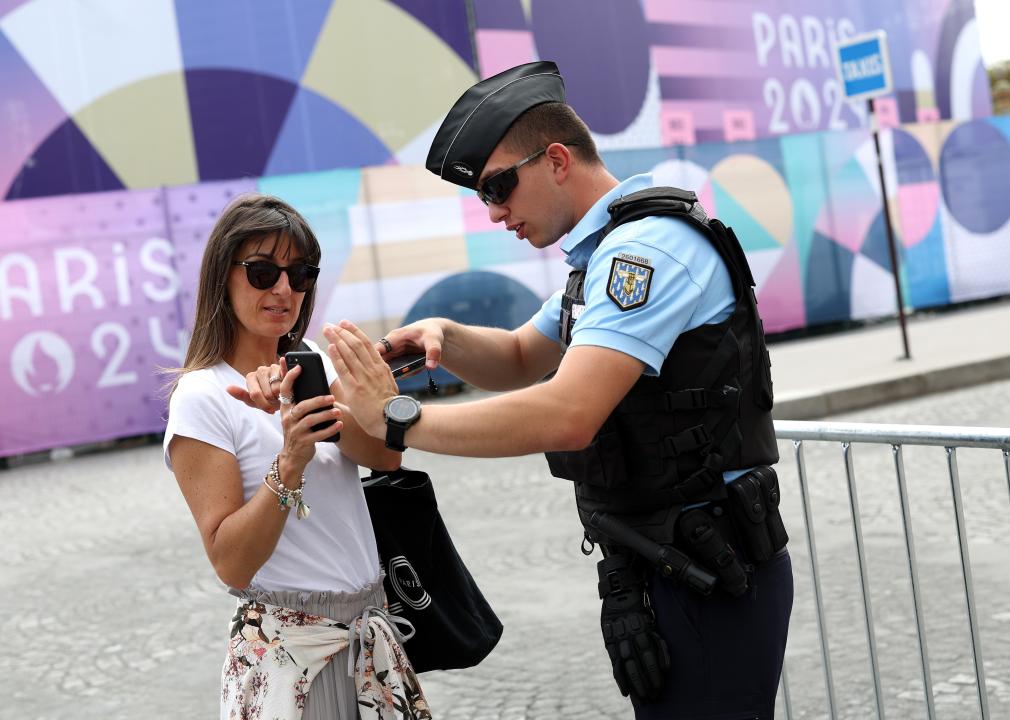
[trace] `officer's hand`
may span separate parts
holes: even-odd
[[[337,371],[345,402],[359,425],[370,435],[377,438],[385,437],[384,405],[387,399],[399,393],[389,367],[381,358],[369,338],[351,322],[344,320],[337,325],[325,325],[322,332],[330,342],[327,351]]]
[[[430,370],[434,370],[441,361],[443,344],[445,339],[441,320],[435,318],[427,318],[389,332],[383,339],[390,344],[388,349],[382,339],[373,345],[383,359],[387,361],[394,357],[409,353],[416,353],[423,352],[426,356],[426,367]]]
[[[670,666],[670,656],[665,642],[655,630],[655,624],[651,611],[644,607],[644,602],[638,602],[638,609],[609,610],[605,598],[601,618],[601,627],[606,648],[611,660],[614,677],[623,696],[632,695],[636,701],[655,699],[662,689],[666,673]]]
[[[655,699],[660,693],[671,663],[666,641],[656,632],[653,611],[646,605],[645,582],[642,569],[626,554],[616,553],[602,559],[597,565],[599,580],[598,587],[602,601],[601,627],[606,649],[611,660],[614,677],[623,695],[631,694],[636,701]]]

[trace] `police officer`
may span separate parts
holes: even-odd
[[[324,328],[352,412],[366,430],[400,451],[406,446],[455,455],[493,457],[545,452],[553,475],[573,481],[588,554],[598,544],[604,557],[598,562],[602,635],[620,691],[631,696],[637,718],[771,718],[782,664],[793,592],[791,567],[779,512],[769,363],[746,257],[732,231],[707,216],[690,191],[656,187],[647,173],[619,182],[601,162],[588,128],[565,102],[564,83],[554,62],[535,62],[507,70],[469,88],[450,110],[432,143],[426,167],[443,179],[477,191],[492,220],[539,249],[559,242],[572,271],[566,289],[553,295],[530,321],[514,331],[460,325],[445,319],[425,319],[394,331],[374,344],[347,320]],[[515,391],[471,403],[421,406],[414,398],[398,396],[382,358],[411,351],[425,351],[429,368],[440,363],[463,380],[481,388]]]

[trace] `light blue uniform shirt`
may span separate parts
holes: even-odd
[[[596,247],[597,236],[609,220],[608,205],[618,198],[653,186],[651,174],[640,174],[627,179],[598,200],[561,243],[561,249],[567,254],[566,263],[576,269],[586,269],[584,292],[586,305],[573,327],[571,346],[592,345],[614,349],[639,359],[646,365],[646,375],[657,375],[678,335],[702,325],[721,322],[731,315],[735,302],[730,276],[716,250],[698,230],[680,219],[653,216],[619,226]],[[643,305],[624,311],[608,294],[614,258],[622,254],[646,260],[652,270],[647,300]],[[558,290],[532,319],[536,328],[547,337],[560,342],[559,322],[563,292]]]
[[[596,245],[600,232],[610,219],[607,206],[618,198],[653,186],[652,174],[640,174],[627,179],[598,200],[569,233],[560,246],[570,267],[586,270],[584,289],[585,306],[574,324],[570,346],[591,345],[614,349],[636,358],[645,364],[645,374],[657,376],[677,337],[702,325],[721,322],[731,315],[736,302],[730,277],[722,260],[708,239],[685,221],[669,217],[651,216],[619,226]],[[627,257],[646,262],[652,273],[645,303],[631,309],[624,309],[609,295],[615,258],[620,262]],[[560,343],[559,324],[563,291],[558,291],[547,300],[532,320],[539,332]],[[723,473],[728,482],[742,473]]]

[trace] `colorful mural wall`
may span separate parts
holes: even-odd
[[[447,108],[467,86],[506,67],[543,57],[557,61],[566,81],[570,102],[588,122],[604,150],[734,141],[821,130],[838,131],[866,126],[866,109],[843,102],[833,67],[832,42],[873,29],[887,30],[897,89],[888,108],[895,123],[983,117],[991,113],[988,85],[981,62],[972,0],[706,0],[702,3],[653,0],[92,0],[0,0],[0,198],[11,199],[107,190],[132,189],[386,164],[422,164],[430,141]]]
[[[833,43],[876,28],[886,30],[894,69],[896,114],[900,123],[976,117],[990,113],[988,84],[981,65],[972,0],[832,0],[706,0],[702,2],[581,0],[475,0],[476,44],[482,74],[489,75],[519,62],[548,57],[557,61],[566,80],[569,101],[587,121],[605,148],[622,148],[743,140],[814,130],[844,130],[866,126],[864,106],[850,107],[843,99],[834,69]]]
[[[280,195],[307,214],[324,247],[314,334],[323,321],[349,317],[375,336],[431,302],[438,288],[477,270],[508,280],[502,304],[526,307],[562,286],[567,271],[556,248],[538,252],[493,225],[475,195],[438,180],[420,166],[443,112],[467,85],[506,66],[539,57],[557,58],[573,104],[588,119],[609,166],[620,179],[649,169],[666,182],[697,190],[707,208],[738,230],[753,267],[766,326],[771,332],[892,313],[895,307],[873,150],[862,110],[837,103],[823,49],[834,38],[882,26],[890,32],[898,91],[880,102],[888,194],[897,227],[907,304],[920,308],[1010,292],[1010,276],[1000,269],[1010,247],[1010,207],[999,195],[1010,179],[1010,123],[989,113],[970,1],[832,2],[830,18],[815,0],[709,0],[703,3],[603,0],[333,2],[329,0],[252,1],[0,0],[0,336],[0,456],[162,430],[164,409],[161,368],[179,365],[186,345],[202,248],[217,214],[235,194],[253,190]],[[476,289],[471,308],[492,305]]]

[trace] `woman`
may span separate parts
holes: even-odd
[[[321,249],[306,221],[289,205],[273,197],[245,194],[226,208],[210,235],[202,262],[193,335],[172,393],[164,445],[166,459],[193,514],[209,558],[219,578],[240,598],[222,677],[222,717],[356,718],[377,711],[395,695],[407,700],[403,717],[428,716],[423,696],[383,613],[384,600],[378,556],[357,466],[389,470],[399,467],[400,456],[366,434],[339,403],[342,392],[330,359],[321,353],[331,394],[293,403],[292,387],[301,367],[286,372],[282,354],[301,345],[313,308]],[[354,678],[348,678],[348,656],[359,633],[365,644]],[[268,414],[251,406],[266,399],[278,411]],[[336,425],[313,433],[312,425],[335,419]],[[340,431],[339,442],[325,441],[336,430]],[[318,354],[318,345],[304,340]]]

